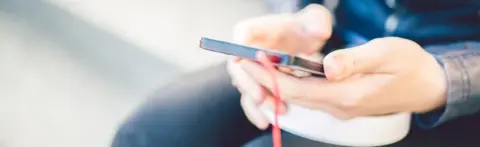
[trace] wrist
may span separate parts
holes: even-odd
[[[426,78],[428,83],[429,81],[430,88],[427,88],[430,90],[426,90],[428,97],[428,106],[421,111],[419,112],[424,113],[434,111],[439,109],[443,107],[447,102],[447,79],[445,71],[442,66],[441,63],[434,55],[430,54],[428,54],[429,62],[428,61],[429,64],[426,69],[419,69],[422,70],[427,70],[421,73],[425,73],[425,80]]]
[[[432,92],[433,93],[429,103],[431,105],[422,111],[415,113],[414,116],[416,124],[421,128],[425,129],[429,129],[435,127],[437,123],[445,112],[445,106],[447,102],[447,79],[445,71],[442,64],[435,55],[429,53],[429,57],[432,61],[428,69],[427,75],[432,75],[427,77],[431,83],[433,89]]]

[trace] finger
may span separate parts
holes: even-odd
[[[231,77],[236,83],[236,87],[244,94],[248,95],[256,101],[258,102],[256,103],[261,103],[261,100],[262,102],[265,95],[266,94],[264,94],[267,90],[261,86],[254,80],[241,68],[239,64],[231,62],[227,63],[227,69]]]
[[[305,19],[308,17],[294,17],[294,15],[288,14],[283,14],[279,15],[271,15],[248,20],[238,23],[234,28],[234,41],[237,43],[244,44],[249,46],[272,49],[281,51],[293,54],[302,53],[310,54],[319,50],[321,47],[329,37],[331,32],[331,24],[327,25],[323,25],[315,22],[319,22],[326,23],[331,21],[321,21],[317,20],[312,23],[311,19]],[[308,29],[305,29],[306,24],[313,26],[320,25],[319,28],[325,27],[325,29],[316,29],[319,30],[326,30],[322,32],[309,33]],[[314,13],[306,13],[299,16],[307,16],[314,18],[311,14],[319,15]]]
[[[241,100],[241,104],[245,114],[248,120],[258,128],[262,130],[268,129],[269,123],[263,114],[260,109],[258,109],[255,103],[252,98],[248,98],[247,96],[242,96]]]
[[[273,81],[271,76],[269,72],[259,64],[256,63],[251,61],[250,61],[245,60],[240,62],[241,67],[243,68],[252,79],[261,85],[265,87],[270,91],[274,90],[273,89],[273,84],[275,84]],[[303,90],[299,87],[300,85],[300,79],[275,70],[274,73],[275,74],[279,90],[281,93],[281,95],[288,95],[296,97],[300,97],[303,96]]]
[[[281,114],[285,114],[287,110],[287,108],[285,104],[286,103],[284,103],[280,101],[279,100],[278,105],[275,104],[275,98],[273,96],[269,95],[270,96],[266,96],[264,100],[261,104],[260,106],[272,110],[272,113],[275,109],[275,107],[278,106],[278,113]]]
[[[257,24],[253,24],[247,29],[249,33],[245,33],[246,35],[245,44],[255,47],[272,49],[289,53],[295,54],[298,52],[300,52],[303,46],[299,46],[307,40],[299,40],[305,38],[300,36],[300,25],[297,24],[291,16],[287,15],[277,15],[279,16],[264,17],[263,20],[255,22]],[[302,43],[298,42],[302,41]]]
[[[319,78],[302,78],[302,79],[277,71],[278,70],[269,71],[259,64],[251,61],[246,61],[241,62],[242,67],[256,82],[269,89],[269,91],[273,91],[274,84],[277,84],[281,95],[287,97],[282,97],[282,99],[290,99],[294,98],[307,99],[314,99],[318,101],[336,101],[338,97],[341,97],[345,95],[345,89],[348,83],[332,83],[327,80]],[[268,57],[263,53],[259,53],[258,55],[259,60],[268,60]],[[278,83],[274,83],[271,73],[275,74],[276,82]],[[262,63],[268,63],[267,61]]]
[[[390,57],[386,55],[388,52],[388,46],[384,45],[381,40],[374,40],[362,45],[356,47],[338,50],[333,52],[329,54],[324,58],[323,62],[325,69],[325,73],[328,79],[337,80],[341,80],[350,76],[357,74],[367,74],[377,72],[377,69],[384,63],[385,59]]]
[[[331,14],[328,9],[327,9],[321,5],[315,4],[311,4],[296,14],[296,19],[299,24],[302,31],[301,35],[303,36],[298,39],[303,39],[294,41],[300,43],[299,49],[304,50],[301,52],[309,55],[317,52],[322,49],[326,42],[331,36],[332,32],[332,19]]]
[[[320,102],[324,101],[327,102],[338,103],[342,101],[342,99],[348,98],[350,93],[346,93],[345,90],[352,90],[360,89],[355,86],[357,85],[361,85],[362,81],[358,79],[356,80],[354,79],[346,81],[338,82],[333,82],[326,79],[320,78],[309,77],[303,78],[298,78],[275,70],[271,72],[276,75],[275,76],[278,87],[281,95],[287,97],[280,97],[284,100],[293,99],[297,99],[314,100]],[[246,60],[240,62],[241,67],[246,71],[248,75],[258,83],[271,91],[273,90],[274,83],[269,71],[259,64],[255,62]]]
[[[262,86],[260,86],[260,95],[258,96],[259,95],[250,94],[249,90],[243,90],[246,88],[239,88],[241,87],[237,88],[241,91],[241,93],[248,96],[248,98],[252,98],[255,102],[257,105],[261,105],[265,101],[268,96],[271,96],[271,93],[267,90],[269,89],[267,89]]]
[[[330,38],[332,31],[332,18],[331,14],[329,10],[323,6],[318,4],[311,4],[306,7],[296,14],[299,22],[302,24],[306,33],[316,37],[316,39],[323,41],[329,38]]]
[[[246,20],[238,23],[233,27],[233,41],[241,44],[245,44],[253,40],[259,40],[263,41],[268,38],[269,34],[275,36],[278,32],[282,30],[278,28],[283,28],[287,24],[291,24],[293,21],[291,15],[285,14],[283,15],[268,15],[251,19]]]

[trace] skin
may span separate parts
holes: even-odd
[[[279,86],[284,103],[291,103],[314,109],[325,111],[340,119],[349,119],[361,116],[383,115],[401,112],[423,113],[428,112],[444,105],[446,101],[446,78],[442,68],[431,54],[427,53],[423,48],[416,43],[407,39],[392,37],[373,39],[365,44],[351,48],[341,49],[328,54],[323,60],[325,67],[326,79],[310,77],[304,78],[294,77],[281,71],[276,71]],[[253,46],[276,49],[293,54],[310,54],[316,52],[324,45],[326,40],[331,36],[331,19],[330,12],[321,5],[311,5],[296,14],[288,14],[266,16],[243,21],[238,24],[234,32],[234,38],[238,43]],[[260,129],[266,129],[269,124],[258,107],[273,108],[273,99],[271,94],[272,82],[268,71],[257,62],[235,58],[229,62],[228,66],[241,67],[242,72],[228,68],[234,84],[242,94],[241,103],[246,115],[250,121]],[[258,60],[266,60],[265,54],[258,54]],[[289,110],[284,106],[280,109],[284,112]]]

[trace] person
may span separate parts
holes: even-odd
[[[480,27],[480,3],[473,0],[448,0],[426,1],[405,0],[391,1],[367,0],[359,1],[341,0],[332,8],[326,8],[322,1],[294,1],[299,11],[275,14],[244,20],[234,28],[234,40],[239,43],[251,46],[276,49],[293,54],[310,55],[321,51],[325,56],[322,62],[325,66],[326,79],[316,78],[297,78],[276,70],[278,83],[283,101],[313,109],[321,110],[341,119],[350,119],[362,116],[383,115],[400,112],[412,112],[415,127],[406,139],[392,146],[467,146],[476,141],[469,133],[480,131],[480,127],[473,124],[480,122],[476,114],[480,108]],[[259,64],[249,60],[234,58],[222,64],[188,75],[162,88],[137,111],[122,124],[112,143],[112,147],[197,146],[271,146],[271,134],[269,130],[269,123],[259,108],[263,107],[272,108],[273,104],[271,81],[267,70]],[[282,132],[283,146],[332,146],[327,144],[303,138],[287,132]],[[239,67],[248,74],[247,78],[230,69],[231,65]],[[289,111],[283,104],[282,111]],[[285,1],[274,1],[280,3]]]

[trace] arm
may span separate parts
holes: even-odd
[[[447,102],[444,107],[428,113],[415,115],[416,120],[418,125],[423,128],[433,128],[458,117],[470,115],[479,111],[480,109],[480,42],[464,42],[460,43],[456,43],[447,45],[441,45],[428,47],[424,48],[436,57],[436,58],[442,66],[446,75],[447,85]]]

